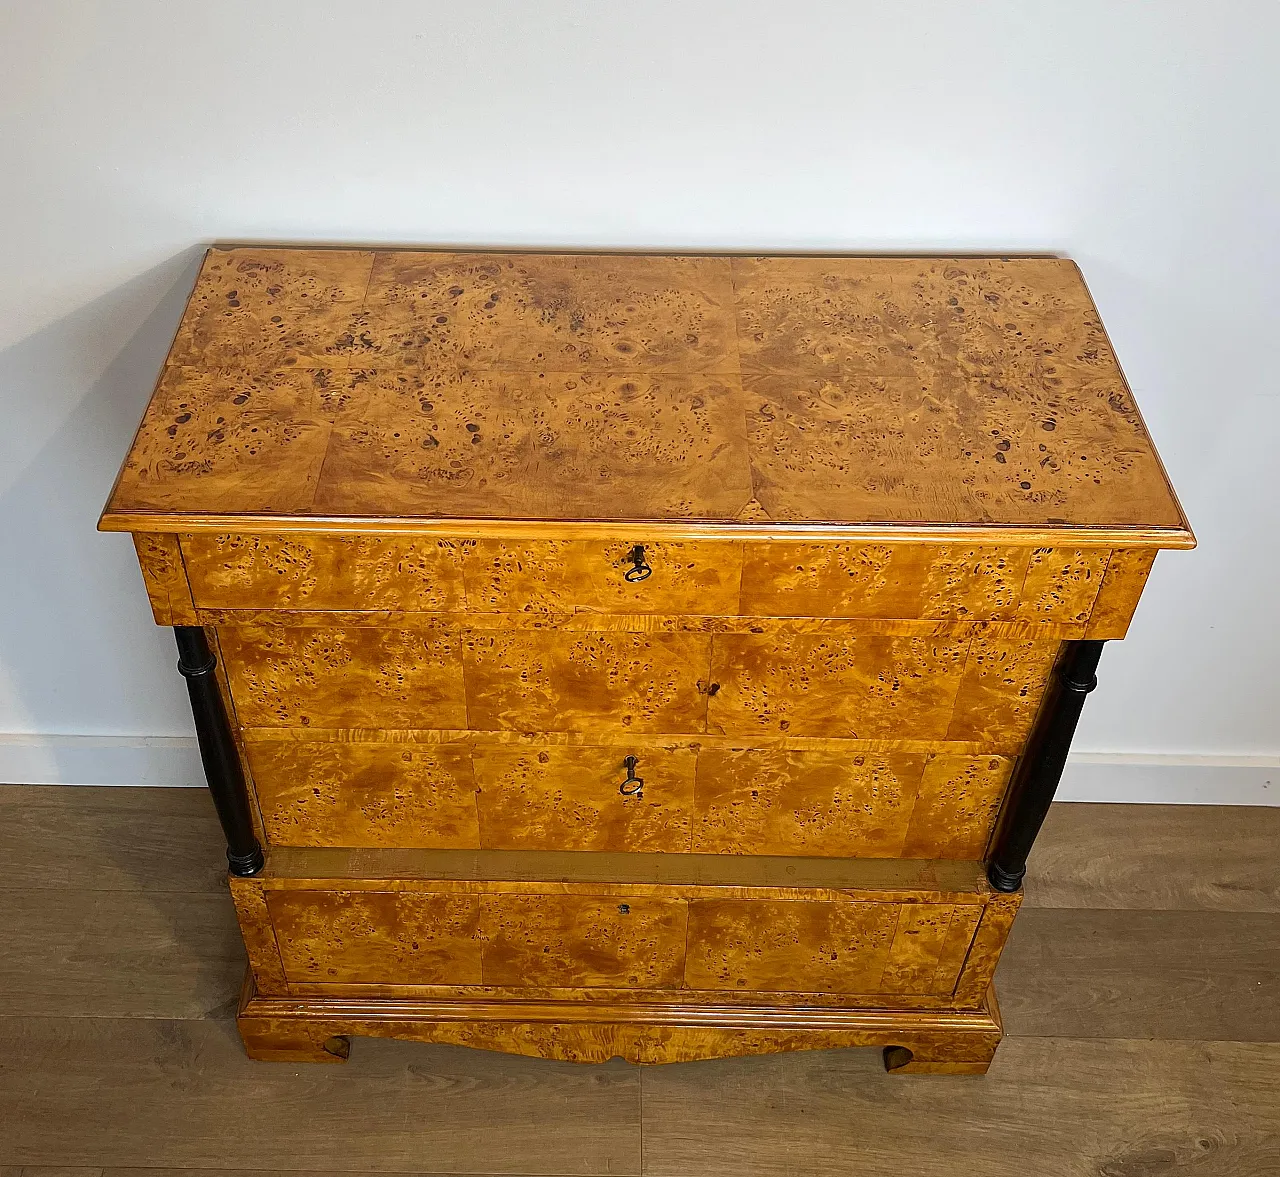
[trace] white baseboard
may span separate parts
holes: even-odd
[[[1071,755],[1056,796],[1059,801],[1138,803],[1246,805],[1280,806],[1280,756],[1209,756],[1079,752]]]
[[[1208,756],[1078,752],[1071,757],[1058,793],[1058,800],[1125,803],[1280,805],[1280,756]],[[204,780],[196,743],[193,737],[151,737],[0,734],[0,783],[91,785],[203,786]]]
[[[205,782],[195,737],[146,737],[70,735],[0,734],[0,782],[31,784],[178,786],[202,787]]]

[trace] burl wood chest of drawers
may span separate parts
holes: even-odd
[[[1123,638],[1157,550],[1194,544],[1077,269],[1067,260],[515,254],[242,248],[210,251],[100,527],[132,533],[157,624],[175,626],[209,781],[228,837],[232,891],[250,961],[238,1022],[256,1059],[341,1060],[352,1035],[383,1035],[578,1060],[666,1061],[831,1046],[881,1045],[891,1070],[982,1073],[1001,1038],[991,979],[1018,905],[1025,858],[1049,803],[1104,640]]]

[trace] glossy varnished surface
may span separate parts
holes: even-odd
[[[651,852],[979,860],[985,851],[1012,762],[1007,757],[928,753],[877,753],[838,745],[743,748],[703,741],[564,744],[490,742],[481,734],[432,742],[416,731],[399,740],[353,739],[340,730],[330,739],[293,738],[297,733],[255,729],[245,744],[267,838],[274,846]],[[635,756],[641,790],[624,795],[626,757]]]
[[[1015,753],[1025,739],[1061,643],[1057,639],[1008,637],[975,630],[925,637],[842,630],[812,633],[661,633],[597,630],[333,628],[257,625],[222,628],[220,642],[237,714],[247,728],[416,729],[640,735],[711,734],[751,739],[818,738],[975,744],[994,753]]]
[[[668,522],[970,525],[991,528],[1141,530],[1147,543],[1183,546],[1191,539],[1075,265],[1055,259],[895,259],[369,252],[251,249],[210,251],[151,405],[106,512],[105,525],[129,527],[130,516],[251,516]]]

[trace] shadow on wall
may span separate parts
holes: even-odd
[[[180,684],[171,683],[174,654],[170,633],[153,626],[129,537],[96,533],[97,518],[154,385],[205,250],[194,246],[0,353],[0,401],[5,407],[4,469],[0,469],[0,657],[0,732],[189,735],[191,723]],[[79,779],[61,773],[57,746],[47,748],[49,779]]]

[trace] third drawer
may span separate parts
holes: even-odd
[[[255,731],[246,733],[246,748],[267,839],[276,846],[598,850],[910,858],[982,859],[1013,764],[1008,756],[949,751],[874,752],[826,740],[803,746],[740,747],[717,741],[637,740],[592,744],[362,738],[358,732]]]

